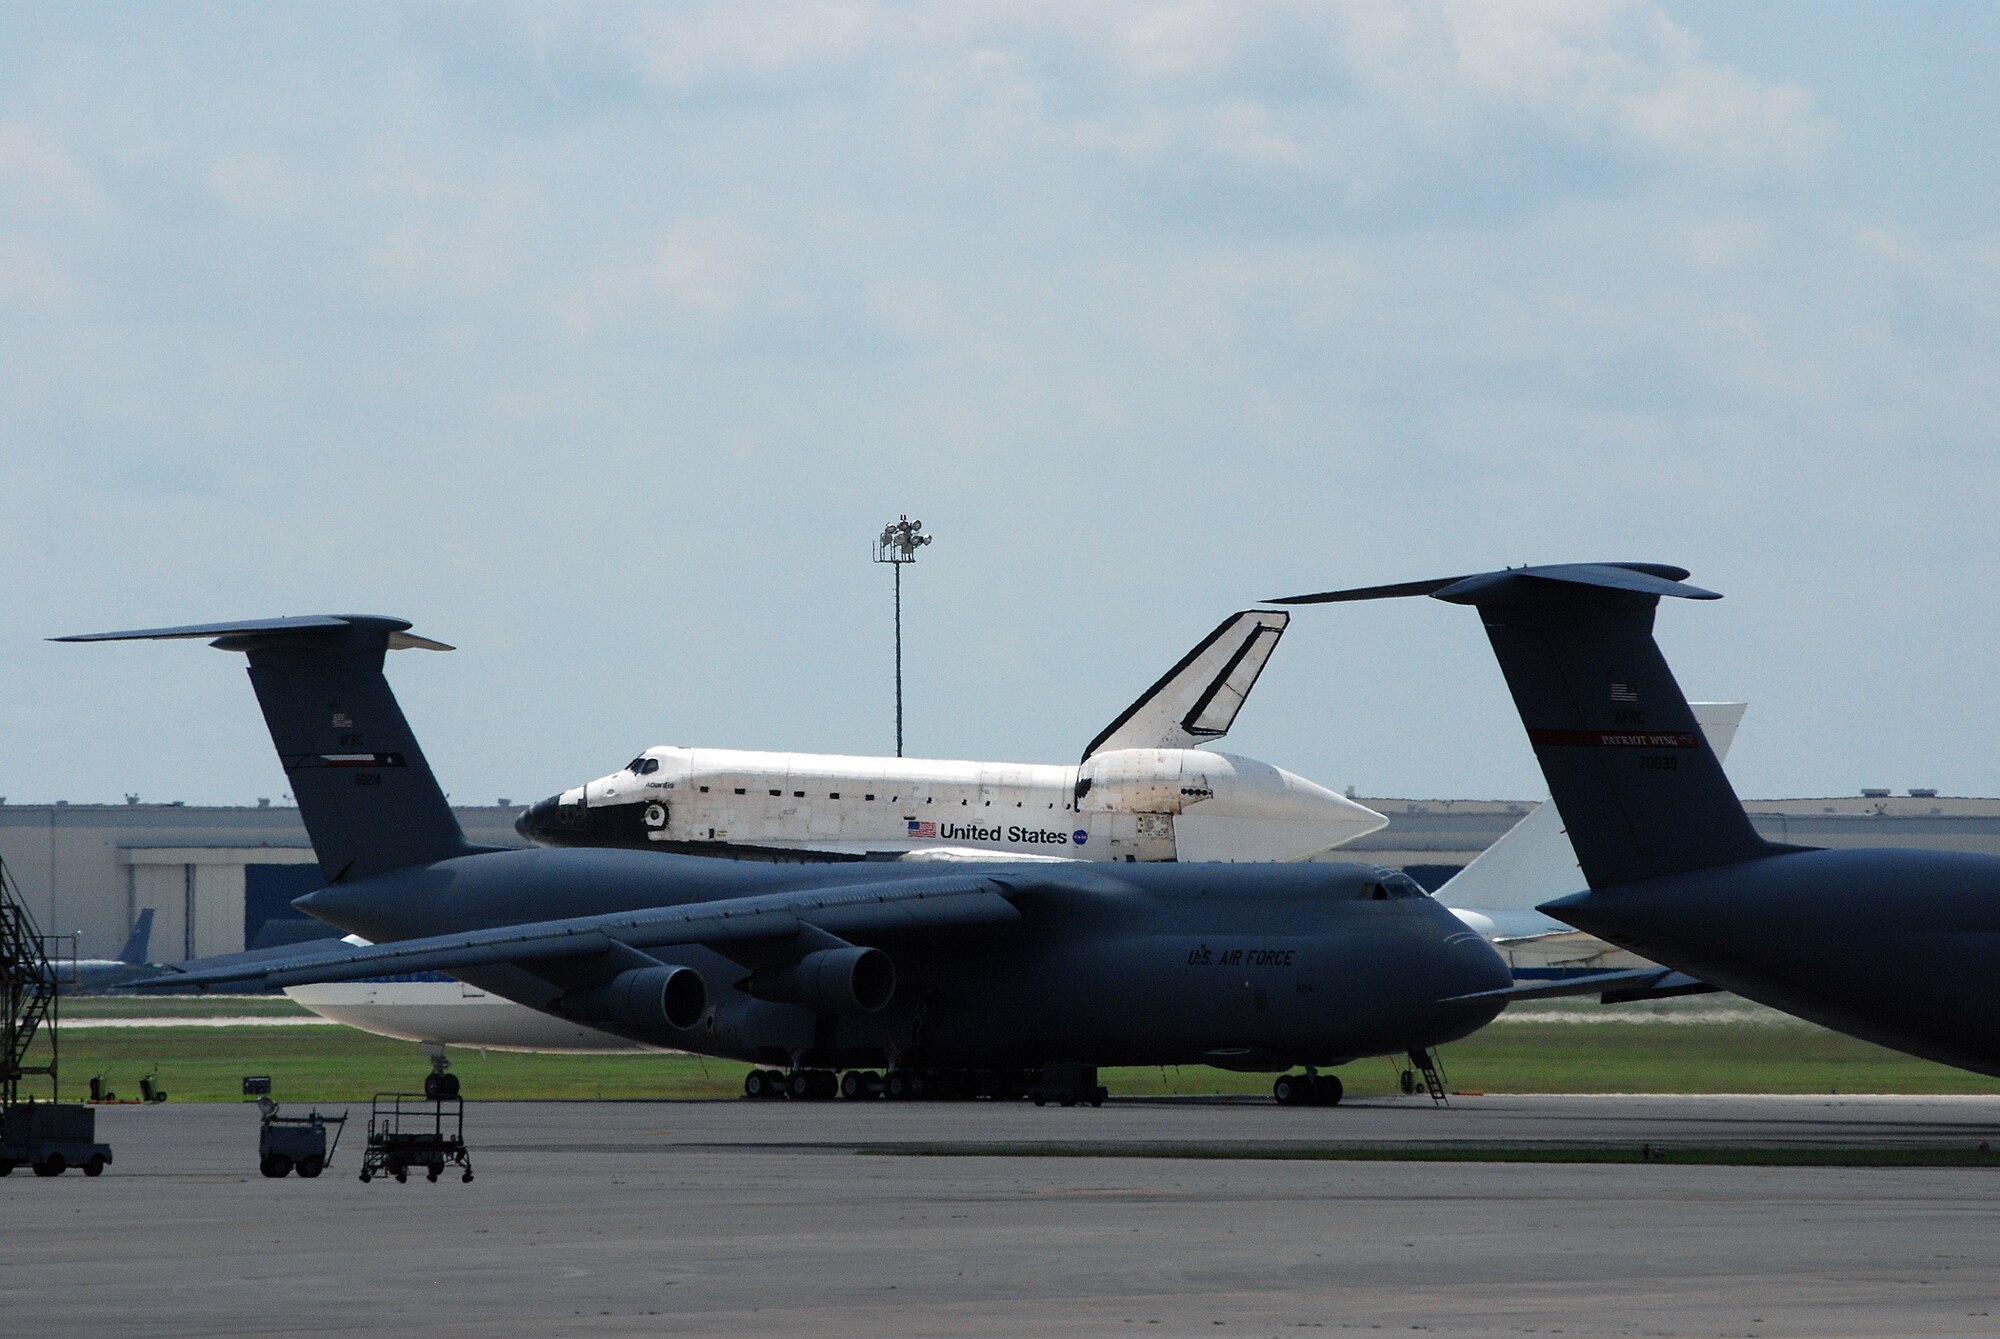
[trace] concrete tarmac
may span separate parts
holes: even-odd
[[[256,1112],[252,1106],[108,1107],[99,1122],[118,1159],[102,1178],[13,1176],[0,1183],[0,1320],[8,1333],[374,1335],[415,1328],[434,1335],[1292,1334],[1302,1330],[1450,1335],[1991,1335],[2000,1332],[2000,1172],[1973,1170],[1334,1162],[966,1155],[916,1157],[865,1151],[970,1144],[1122,1147],[1565,1142],[1965,1146],[2000,1137],[2000,1098],[1828,1098],[1490,1097],[1457,1099],[1449,1111],[1409,1099],[1304,1111],[1239,1101],[1115,1101],[1100,1111],[985,1104],[469,1103],[465,1127],[478,1179],[358,1183],[364,1105],[323,1178],[266,1180],[255,1172]]]

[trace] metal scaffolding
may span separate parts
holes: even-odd
[[[0,1019],[0,1106],[16,1103],[23,1080],[33,1076],[46,1076],[50,1085],[50,1100],[56,1100],[58,1053],[56,1025],[58,1004],[57,978],[38,930],[4,862],[0,860],[0,988],[4,988],[4,1019]],[[27,1064],[30,1049],[46,1023],[48,1035],[46,1064]]]

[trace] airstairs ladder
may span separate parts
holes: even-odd
[[[1422,1050],[1413,1050],[1408,1053],[1408,1058],[1413,1071],[1421,1074],[1427,1091],[1435,1105],[1445,1106],[1449,1105],[1440,1059],[1435,1047]]]

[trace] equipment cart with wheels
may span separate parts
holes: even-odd
[[[30,1166],[37,1176],[55,1177],[72,1167],[80,1168],[87,1177],[98,1177],[112,1161],[112,1149],[95,1139],[95,1110],[85,1105],[29,1102],[0,1106],[0,1177],[10,1174],[17,1166]]]
[[[372,1103],[367,1143],[359,1178],[364,1184],[378,1175],[392,1176],[399,1182],[405,1182],[412,1167],[425,1169],[429,1181],[436,1182],[446,1166],[462,1167],[462,1181],[470,1182],[474,1175],[463,1136],[463,1101],[459,1099],[431,1100],[417,1094],[387,1093],[375,1095]]]
[[[316,1178],[330,1162],[347,1117],[344,1111],[339,1116],[322,1116],[315,1108],[307,1116],[283,1116],[277,1103],[265,1095],[258,1102],[261,1116],[259,1144],[260,1171],[267,1178],[281,1178],[294,1170],[303,1178]],[[334,1127],[332,1148],[328,1145],[327,1128]]]

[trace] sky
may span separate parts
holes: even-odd
[[[1551,561],[1677,562],[1726,600],[1664,607],[1658,637],[1689,695],[1751,701],[1729,768],[1745,796],[1844,795],[1868,784],[1999,795],[1995,590],[2000,588],[2000,6],[1412,0],[1411,4],[996,0],[992,3],[42,5],[0,0],[0,794],[12,801],[248,803],[285,792],[239,661],[194,644],[50,645],[58,634],[306,612],[393,613],[458,651],[395,653],[388,672],[443,784],[457,802],[525,801],[610,770],[653,743],[888,753],[894,732],[890,574],[869,561],[881,525],[907,512],[936,534],[903,583],[908,753],[1063,763],[1228,611],[1286,594]],[[1430,600],[1303,609],[1224,747],[1366,795],[1529,798],[1546,793],[1474,615]]]

